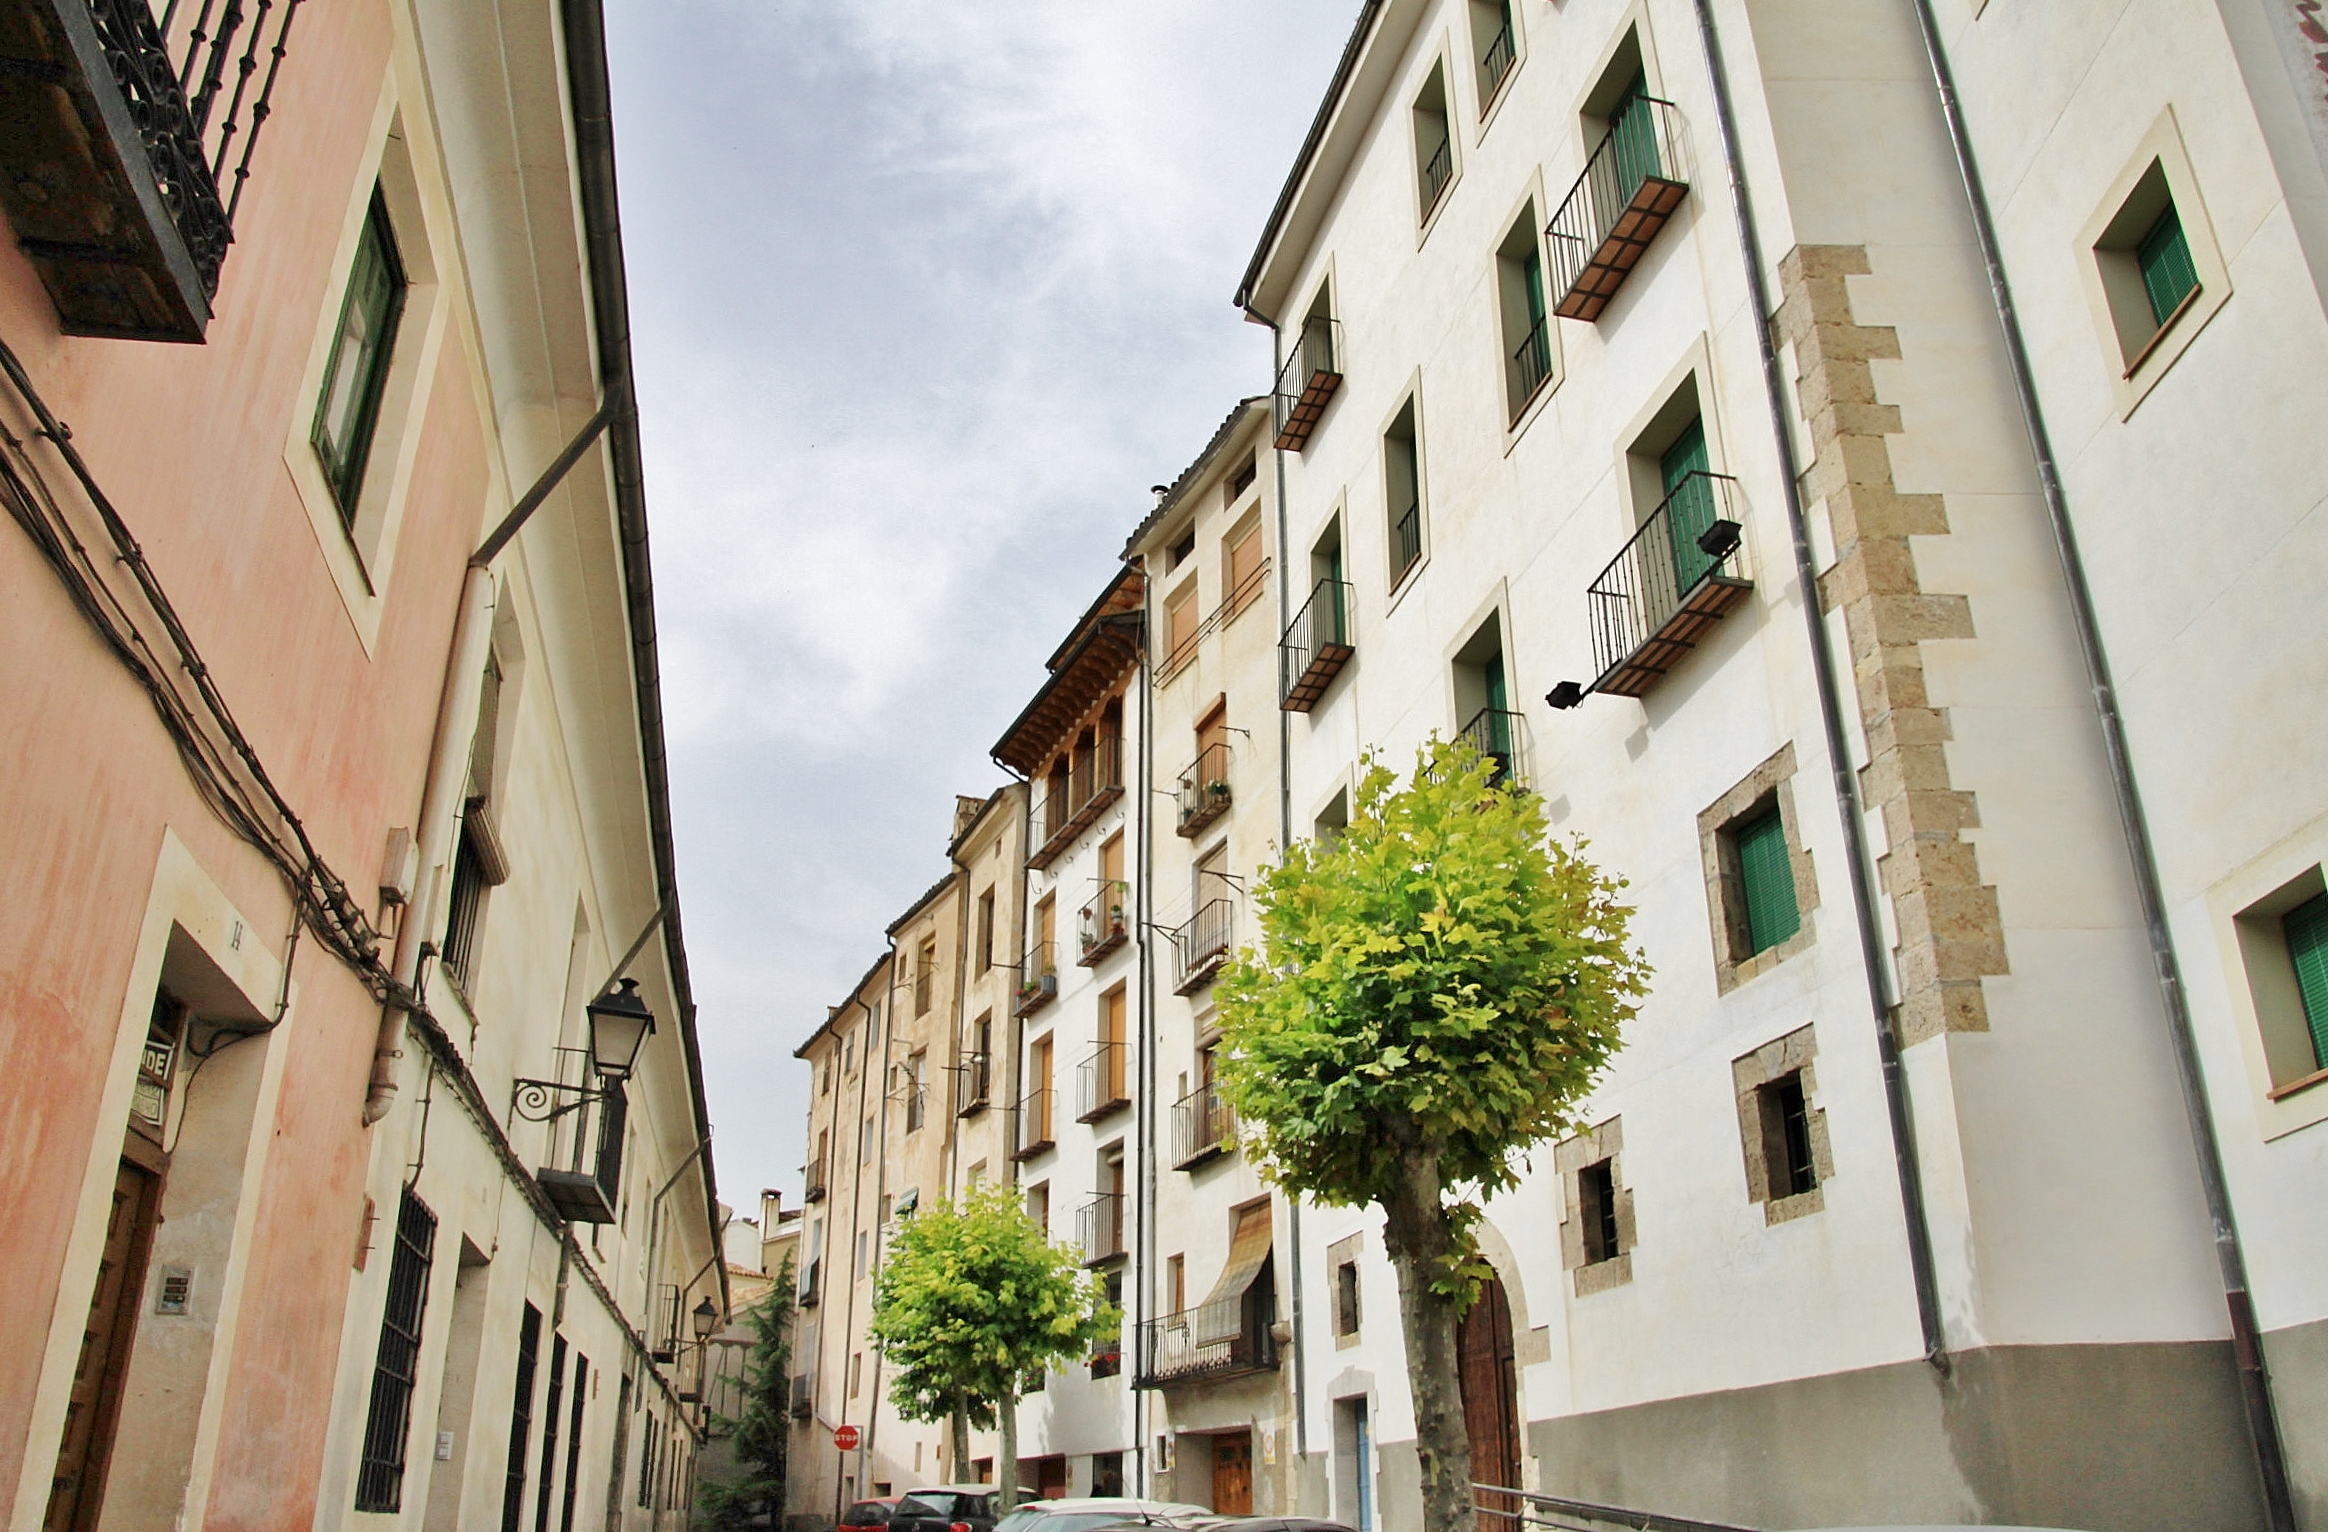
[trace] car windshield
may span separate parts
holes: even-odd
[[[995,1532],[1096,1532],[1100,1529],[1144,1523],[1147,1519],[1139,1513],[1122,1510],[1074,1512],[1049,1512],[1038,1506],[1018,1508],[996,1523]]]
[[[863,1502],[852,1506],[843,1517],[841,1526],[885,1526],[891,1518],[890,1508],[878,1502]]]
[[[900,1501],[895,1514],[900,1518],[916,1516],[948,1516],[952,1514],[957,1497],[947,1494],[934,1492],[909,1495]]]

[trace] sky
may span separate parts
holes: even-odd
[[[1126,536],[1240,397],[1268,388],[1270,338],[1230,301],[1358,10],[1347,0],[609,0],[619,181],[644,440],[683,915],[723,1201],[752,1217],[764,1185],[798,1202],[809,1074],[792,1052],[883,950],[886,926],[942,874],[955,794],[988,794],[1005,779],[987,751],[1042,679],[1042,661],[1110,576]]]

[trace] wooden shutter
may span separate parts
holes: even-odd
[[[1800,927],[1799,914],[1782,819],[1775,808],[1740,828],[1734,834],[1751,953],[1760,953],[1794,936]]]
[[[1167,602],[1168,658],[1177,659],[1196,636],[1198,621],[1197,589],[1193,579]]]
[[[1229,606],[1239,610],[1259,592],[1262,567],[1262,542],[1259,522],[1255,520],[1230,545],[1228,557]]]
[[[2315,1063],[2328,1069],[2328,895],[2319,895],[2288,913],[2283,920],[2283,931],[2295,973],[2315,1053]]]
[[[2143,238],[2137,250],[2137,259],[2155,323],[2164,325],[2199,283],[2178,211],[2170,204]]]

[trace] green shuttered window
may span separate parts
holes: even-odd
[[[2143,237],[2135,252],[2155,323],[2162,326],[2199,284],[2190,249],[2176,209],[2171,202]]]
[[[329,359],[311,437],[344,520],[352,523],[380,411],[395,331],[404,306],[407,284],[384,202],[376,190],[360,238]]]
[[[2288,913],[2283,920],[2284,937],[2296,975],[2317,1065],[2328,1069],[2328,895],[2317,895]]]
[[[1775,807],[1737,826],[1733,834],[1746,908],[1745,915],[1751,953],[1761,953],[1795,936],[1801,924],[1782,818]]]

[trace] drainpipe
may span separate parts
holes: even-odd
[[[1825,627],[1780,364],[1770,331],[1772,314],[1724,62],[1709,0],[1694,0],[1717,108],[1718,124],[1751,299],[1791,537],[1794,568],[1802,598],[1834,799],[1841,824],[1875,1032],[1925,1358],[1945,1375],[1948,1367],[1930,1230],[1913,1119],[1886,982],[1880,921],[1833,659]]]
[[[2272,1532],[2295,1532],[2297,1522],[2239,1236],[2158,866],[2105,647],[2005,268],[1989,202],[1929,0],[1914,0],[1917,23],[1970,212],[2011,370],[2017,402],[2031,448],[2102,737],[2116,807],[2130,860],[2197,1167],[2212,1229],[2250,1438]]]
[[[466,571],[451,643],[448,674],[442,688],[433,749],[416,841],[423,876],[399,923],[394,959],[395,991],[382,1010],[362,1120],[367,1128],[386,1116],[399,1090],[397,1075],[406,1011],[410,1007],[423,947],[440,914],[443,883],[439,865],[455,825],[468,770],[495,607],[494,580],[489,568],[473,564]]]

